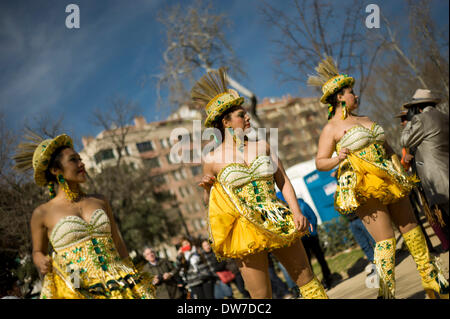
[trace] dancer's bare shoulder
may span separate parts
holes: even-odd
[[[340,127],[339,123],[331,120],[324,126],[320,135],[320,139],[331,140],[335,140],[336,133],[339,131]]]
[[[35,208],[32,213],[32,218],[31,216],[32,221],[38,222],[43,224],[46,216],[48,215],[48,202],[43,204],[42,204]]]

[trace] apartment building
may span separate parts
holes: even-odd
[[[256,112],[267,129],[274,128],[278,128],[278,152],[283,164],[286,169],[298,163],[310,160],[315,157],[320,134],[327,121],[327,106],[320,103],[318,98],[306,98],[292,97],[288,95],[281,98],[265,98],[257,106]]]
[[[124,135],[124,148],[121,155],[121,160],[135,167],[148,168],[149,178],[155,181],[156,191],[168,191],[175,196],[177,205],[187,226],[190,236],[207,236],[206,225],[206,211],[202,198],[202,190],[197,185],[201,178],[202,171],[200,162],[194,163],[179,163],[171,154],[171,148],[182,138],[189,138],[191,142],[185,145],[193,157],[196,153],[192,147],[193,131],[193,120],[201,120],[201,113],[186,106],[183,106],[164,121],[147,123],[144,117],[138,117],[134,119],[134,124],[124,128],[116,128],[99,133],[96,137],[82,137],[83,149],[80,154],[90,175],[99,173],[103,167],[116,164],[119,155],[114,143],[120,134]],[[184,136],[176,135],[176,132],[181,132]]]

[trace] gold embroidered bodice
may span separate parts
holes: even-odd
[[[291,211],[287,208],[285,204],[276,197],[276,194],[273,175],[276,170],[270,156],[264,155],[260,155],[249,165],[234,163],[229,164],[222,169],[218,175],[217,180],[228,189],[237,200],[244,213],[249,219],[267,229],[273,230],[278,233],[288,233],[292,231],[292,227],[287,222],[286,217],[292,215]]]
[[[76,272],[80,282],[80,287],[76,290],[88,297],[92,295],[103,295],[108,296],[114,291],[121,291],[127,287],[133,287],[141,281],[140,275],[136,273],[132,266],[124,263],[115,247],[111,234],[111,228],[109,218],[103,209],[98,209],[93,212],[89,223],[77,216],[67,216],[63,218],[56,224],[51,233],[50,237],[50,241],[55,251],[52,257],[54,270],[58,274],[63,278],[70,276]],[[150,290],[146,291],[142,290],[142,297],[149,297]]]
[[[85,298],[90,299],[102,298],[122,299],[141,298],[145,299],[154,297],[154,287],[148,278],[137,272],[132,262],[121,258],[114,244],[111,232],[111,225],[106,212],[102,209],[96,209],[88,222],[77,216],[67,216],[60,219],[54,227],[49,237],[53,250],[51,271],[46,274],[43,283],[41,294],[41,299],[75,299]]]
[[[371,144],[375,143],[383,146],[385,140],[385,136],[384,131],[382,127],[376,123],[373,123],[371,129],[367,129],[367,128],[360,125],[357,125],[348,130],[344,135],[339,141],[336,146],[337,153],[341,148],[347,148],[351,151],[356,151],[361,149]]]
[[[270,156],[264,155],[259,155],[249,165],[238,163],[232,163],[225,166],[219,173],[217,178],[219,182],[226,185],[231,188],[234,188],[246,184],[254,180],[273,176],[275,169]]]
[[[97,209],[93,213],[88,223],[80,217],[76,216],[67,216],[59,220],[53,229],[50,235],[50,241],[55,251],[59,251],[70,246],[98,236],[106,236],[110,235],[111,231],[109,220],[105,212],[101,209]]]

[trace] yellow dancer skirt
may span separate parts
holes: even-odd
[[[385,205],[391,204],[408,195],[412,189],[419,180],[414,176],[408,176],[406,172],[394,167],[392,161],[384,156],[384,150],[380,145],[372,144],[356,152],[350,153],[345,161],[341,163],[338,172],[338,184],[335,199],[335,208],[342,214],[348,214],[353,212],[362,204],[371,198],[377,199]]]
[[[258,204],[258,209],[253,209],[249,206],[249,202],[246,202],[220,183],[216,182],[213,187],[210,194],[209,209],[209,235],[212,247],[215,253],[218,258],[242,258],[248,255],[290,246],[296,240],[307,233],[301,233],[296,230],[293,221],[292,214],[288,208],[283,203],[272,196],[268,196],[264,202]],[[266,211],[270,214],[275,212],[283,218],[268,220],[271,218],[262,218],[261,215],[267,216]],[[258,184],[264,182],[258,180]]]

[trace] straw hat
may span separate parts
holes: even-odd
[[[425,89],[417,89],[413,96],[411,100],[403,105],[403,107],[407,108],[413,106],[411,105],[422,103],[431,103],[438,104],[441,100],[441,99],[432,94],[431,90]]]
[[[330,56],[326,56],[324,60],[320,62],[318,66],[315,69],[317,74],[309,76],[307,81],[308,85],[321,87],[323,94],[320,100],[321,103],[326,104],[328,103],[327,99],[334,94],[344,87],[347,86],[353,87],[355,82],[354,78],[349,76],[346,74],[340,74],[334,61]]]
[[[407,108],[406,110],[403,106],[401,106],[400,113],[399,113],[393,117],[398,118],[399,118],[406,115],[408,112]]]
[[[64,134],[58,136],[52,139],[46,139],[44,140],[36,134],[29,133],[27,137],[28,142],[21,143],[18,147],[18,152],[14,157],[16,163],[15,168],[22,171],[25,171],[33,168],[34,172],[34,177],[35,183],[39,186],[46,186],[48,183],[44,172],[48,169],[49,162],[52,155],[59,147],[66,146],[73,148],[73,141],[68,135]]]
[[[244,98],[239,96],[239,94],[234,90],[227,88],[226,79],[226,73],[224,68],[220,68],[219,70],[210,71],[196,82],[191,91],[191,96],[194,101],[199,102],[204,105],[207,115],[205,122],[205,127],[213,127],[213,123],[218,120],[223,113],[228,109],[234,106],[243,104]]]

